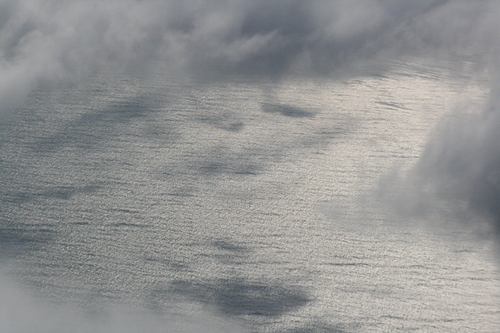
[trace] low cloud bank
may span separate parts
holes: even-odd
[[[196,1],[117,0],[95,1],[1,0],[0,5],[0,97],[2,113],[13,110],[36,85],[87,75],[97,70],[157,72],[160,67],[167,71],[177,71],[214,79],[234,75],[261,75],[277,77],[292,73],[307,75],[323,75],[340,71],[347,73],[358,65],[407,54],[433,57],[452,54],[475,55],[485,58],[492,56],[492,39],[496,39],[500,6],[499,2],[447,1],[380,1],[376,0],[327,2],[298,0],[286,1],[239,1],[224,2],[216,0]]]

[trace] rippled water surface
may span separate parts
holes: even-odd
[[[0,301],[6,332],[27,332],[31,324],[46,332],[69,327],[97,331],[189,331],[312,332],[407,331],[438,332],[477,331],[492,332],[500,330],[500,285],[493,240],[481,236],[444,209],[417,218],[401,217],[388,204],[378,200],[381,180],[396,169],[402,172],[415,163],[438,120],[472,110],[483,101],[487,93],[483,79],[445,67],[416,64],[399,65],[363,74],[351,79],[287,79],[281,82],[246,80],[207,82],[160,75],[155,78],[95,76],[81,83],[36,90],[15,117],[1,125],[0,140],[1,195],[0,248],[5,277],[1,288],[12,291],[11,301]],[[72,316],[61,314],[60,307],[71,310]],[[26,314],[27,320],[17,319],[12,313]]]

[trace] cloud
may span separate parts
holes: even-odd
[[[122,0],[95,1],[0,0],[0,115],[11,113],[21,105],[30,91],[40,85],[88,76],[97,71],[155,73],[162,71],[167,75],[172,71],[212,79],[217,79],[242,75],[258,78],[263,76],[277,78],[290,74],[311,76],[358,73],[361,67],[403,56],[418,56],[428,58],[459,56],[471,57],[497,71],[499,67],[496,58],[499,50],[500,6],[499,1],[433,0],[413,2],[393,0],[336,1],[332,2],[297,0],[246,1],[240,0],[228,2],[217,0],[196,1]],[[498,120],[497,89],[492,89],[492,96],[486,112],[474,119],[450,125],[430,142],[416,169],[430,179],[441,173],[453,179],[461,179],[460,185],[452,185],[452,179],[445,186],[462,195],[471,206],[500,218],[500,211],[493,199],[497,192],[495,185],[498,152],[495,145]],[[263,110],[291,117],[313,117],[314,113],[281,105],[262,104]],[[242,125],[236,121],[225,126],[236,132]],[[499,87],[496,79],[492,85]]]
[[[98,71],[138,72],[165,71],[218,79],[239,75],[280,78],[285,75],[321,75],[357,73],[360,67],[403,56],[439,57],[462,56],[473,57],[497,70],[495,57],[499,49],[497,32],[500,24],[500,3],[495,1],[426,1],[412,2],[368,0],[327,2],[298,0],[286,1],[194,1],[120,0],[94,1],[2,0],[0,7],[0,115],[11,112],[22,103],[31,90],[45,83],[86,76]],[[484,193],[496,194],[496,188],[490,184],[495,177],[497,152],[491,143],[496,141],[497,105],[494,95],[498,90],[492,90],[492,99],[484,115],[466,123],[453,125],[432,141],[417,166],[427,174],[440,173],[468,180],[464,187],[476,197],[469,204],[495,214],[496,210]],[[309,116],[306,111],[264,106],[264,109],[290,116]],[[474,156],[475,162],[467,163],[466,156]],[[459,164],[465,169],[457,170]]]
[[[154,73],[165,71],[166,75],[172,71],[213,79],[244,75],[258,78],[262,76],[277,78],[290,74],[307,76],[357,73],[360,67],[402,56],[439,57],[468,56],[498,71],[498,63],[495,57],[499,49],[500,3],[496,1],[456,1],[430,0],[417,2],[368,0],[327,2],[298,0],[250,1],[237,0],[230,3],[218,0],[195,1],[119,0],[95,1],[1,0],[0,5],[0,115],[10,113],[22,103],[31,90],[39,85],[84,77],[98,71]],[[470,206],[500,218],[500,208],[496,207],[497,152],[495,144],[498,120],[498,100],[494,98],[499,89],[492,89],[492,97],[484,114],[458,124],[451,124],[432,140],[415,169],[428,178],[451,179],[443,186],[463,195]],[[264,103],[263,110],[293,117],[314,116],[312,112]],[[238,130],[241,126],[236,124],[227,130]]]
[[[194,75],[216,78],[237,74],[279,77],[291,73],[311,75],[326,74],[356,66],[375,59],[417,53],[427,56],[449,52],[487,54],[496,36],[499,7],[498,2],[444,1],[380,1],[376,0],[327,2],[298,0],[250,1],[241,0],[226,2],[217,0],[195,1],[120,0],[96,1],[1,0],[0,5],[0,100],[4,111],[14,109],[37,84],[88,75],[96,70],[133,71],[146,72],[150,69],[187,72]]]
[[[498,144],[500,137],[500,78],[498,74],[500,63],[496,57],[500,44],[500,40],[496,32],[499,28],[500,2],[490,2],[472,3],[464,1],[456,1],[447,3],[431,12],[421,21],[412,23],[411,33],[420,35],[420,43],[425,43],[425,50],[431,49],[436,56],[443,54],[448,50],[453,54],[469,54],[482,65],[486,65],[491,75],[490,84],[489,99],[464,115],[463,110],[456,110],[461,116],[443,121],[439,124],[430,137],[418,161],[406,175],[393,174],[386,177],[382,182],[381,193],[386,197],[390,197],[398,211],[404,215],[425,215],[439,207],[450,212],[457,218],[484,232],[484,222],[489,223],[488,232],[493,231],[496,235],[500,235],[500,149]]]
[[[431,137],[418,161],[406,176],[399,180],[393,176],[391,184],[384,189],[394,191],[394,200],[400,212],[406,215],[421,215],[427,213],[435,206],[442,202],[452,206],[452,212],[472,222],[489,221],[495,234],[500,235],[500,148],[497,144],[500,140],[500,106],[497,94],[492,93],[492,99],[482,111],[465,117],[442,123]]]
[[[105,313],[95,314],[86,314],[70,304],[55,304],[37,299],[25,292],[2,271],[0,275],[0,291],[2,295],[0,302],[0,331],[5,333],[52,332],[158,332],[166,333],[171,332],[245,332],[242,328],[231,322],[201,310],[194,314],[188,309],[182,310],[183,312],[170,315],[155,315],[129,309],[115,308],[109,307]]]

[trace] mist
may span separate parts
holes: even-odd
[[[450,56],[475,57],[481,61],[490,61],[497,48],[497,35],[499,6],[497,2],[451,1],[420,1],[416,3],[401,1],[269,1],[232,1],[228,3],[214,0],[202,1],[96,1],[52,1],[36,0],[16,1],[2,0],[0,4],[0,95],[2,114],[11,113],[22,103],[29,92],[37,86],[64,80],[78,80],[97,71],[155,73],[163,71],[167,74],[177,72],[213,80],[238,75],[279,78],[287,75],[338,76],[358,75],[364,69],[391,58],[414,56],[437,59]]]
[[[458,116],[445,118],[432,130],[422,153],[411,168],[388,173],[373,192],[401,216],[422,216],[443,205],[473,230],[487,225],[487,233],[493,231],[497,243],[500,232],[500,84],[498,55],[500,50],[500,1],[434,0],[410,1],[397,0],[333,1],[306,0],[234,1],[209,0],[201,1],[111,0],[100,1],[0,0],[0,122],[13,121],[36,89],[57,89],[65,84],[84,81],[99,73],[114,75],[151,77],[161,75],[168,81],[171,77],[191,77],[202,85],[208,82],[233,80],[242,77],[258,82],[280,82],[291,77],[343,80],[372,73],[394,70],[390,64],[407,59],[421,59],[435,63],[447,62],[455,65],[450,71],[460,75],[464,59],[478,73],[488,77],[489,95],[482,105],[459,106],[448,112]],[[241,332],[242,328],[221,318],[219,313],[206,308],[187,310],[177,317],[169,314],[132,314],[120,308],[100,316],[90,314],[83,318],[76,308],[45,302],[34,297],[5,274],[0,274],[0,330],[8,333],[73,331],[170,332],[186,331]],[[293,121],[313,119],[318,111],[273,102],[273,91],[266,92],[266,100],[260,105],[265,115],[287,117]],[[225,168],[251,175],[258,169],[234,162]],[[222,128],[234,134],[243,128],[243,123],[230,118]],[[297,308],[308,302],[308,298],[299,293]],[[199,168],[209,173],[215,168],[213,162]],[[256,290],[239,286],[233,287],[241,293]]]
[[[240,333],[245,331],[229,320],[222,320],[206,309],[199,309],[195,312],[187,307],[181,312],[174,314],[154,314],[111,306],[101,313],[92,313],[82,314],[80,309],[63,304],[45,301],[33,297],[3,272],[0,275],[0,289],[2,296],[0,303],[0,331],[8,333],[18,333],[37,332],[41,333],[68,332],[132,332],[213,332]]]
[[[438,206],[452,213],[460,221],[471,226],[483,235],[490,234],[498,234],[500,230],[500,159],[500,153],[498,145],[500,125],[497,90],[492,88],[489,99],[482,107],[476,105],[474,109],[460,108],[453,111],[461,116],[443,119],[433,131],[419,160],[407,173],[399,174],[397,171],[389,176],[383,178],[381,184],[382,196],[390,197],[397,210],[405,216],[425,216]],[[491,227],[485,229],[485,221]]]

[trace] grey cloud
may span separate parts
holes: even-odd
[[[3,110],[17,106],[34,86],[42,82],[86,75],[98,69],[125,70],[176,70],[213,78],[234,74],[280,76],[290,73],[323,74],[381,57],[391,57],[406,53],[439,54],[445,52],[468,52],[485,53],[496,36],[498,5],[494,2],[448,1],[421,1],[417,2],[368,0],[362,1],[236,1],[226,2],[214,0],[201,1],[138,1],[130,0],[90,1],[2,0],[0,5],[0,69],[2,80],[0,95]]]
[[[387,199],[399,213],[406,217],[411,216],[423,217],[434,212],[448,213],[483,233],[485,224],[489,224],[486,231],[500,236],[500,145],[500,102],[497,89],[492,88],[490,99],[482,109],[470,114],[442,122],[434,131],[419,159],[406,175],[396,173],[390,174],[381,181],[380,193],[382,198]],[[499,82],[494,79],[495,85]]]
[[[490,220],[495,231],[500,234],[500,148],[498,144],[500,140],[500,122],[499,107],[496,103],[489,106],[485,112],[472,116],[468,119],[447,123],[429,142],[419,161],[413,170],[414,192],[424,194],[424,188],[439,199],[445,199],[455,203],[463,209],[470,210]]]

